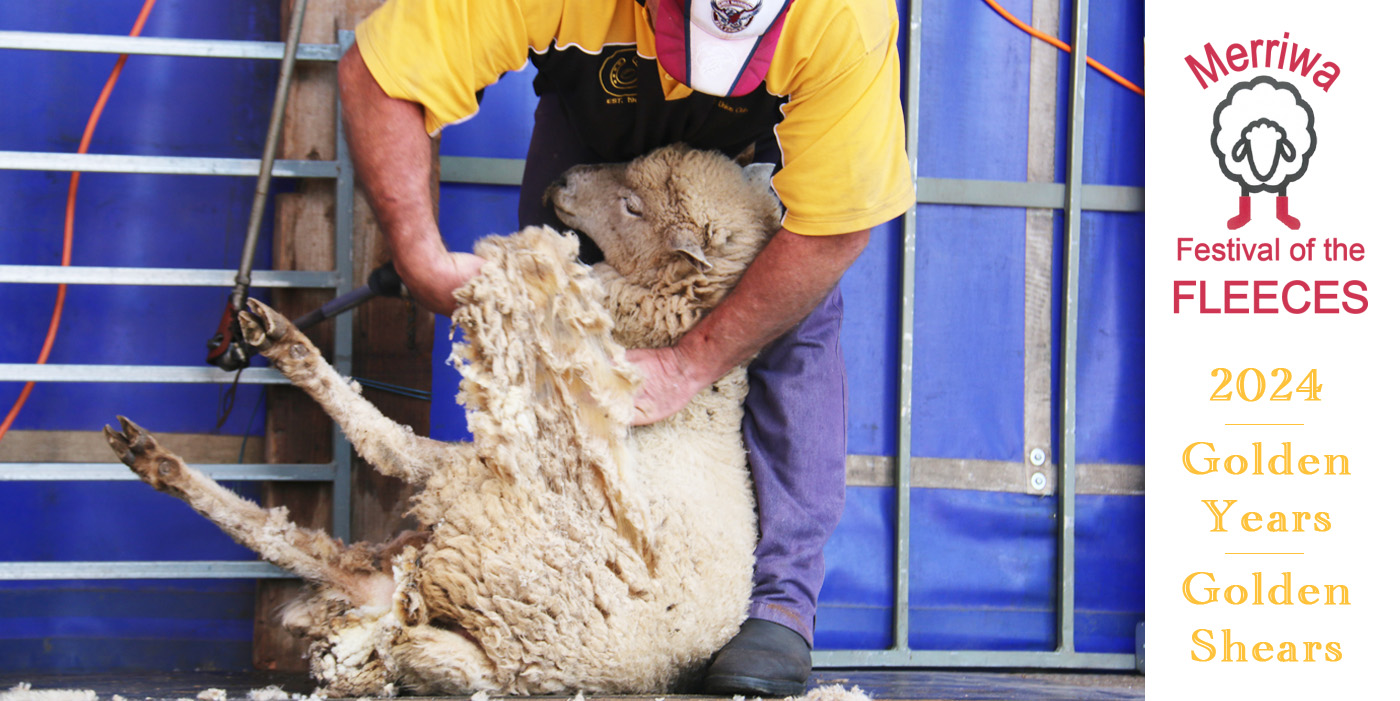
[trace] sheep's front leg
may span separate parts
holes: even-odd
[[[419,486],[426,481],[435,467],[451,453],[463,453],[459,459],[468,458],[469,444],[446,444],[415,435],[410,429],[389,419],[351,387],[347,380],[325,361],[318,350],[305,335],[283,316],[260,302],[250,299],[246,311],[240,312],[239,319],[245,339],[296,385],[317,401],[339,425],[361,456],[383,473]]]
[[[267,560],[304,578],[337,586],[348,592],[356,579],[335,564],[337,558],[346,551],[346,547],[323,532],[300,528],[289,522],[285,509],[266,510],[226,489],[201,472],[191,468],[178,456],[161,447],[153,435],[125,417],[118,417],[123,429],[119,432],[104,425],[104,435],[117,456],[145,482],[158,490],[181,499],[240,543],[256,551]]]

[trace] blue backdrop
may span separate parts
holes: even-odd
[[[919,205],[916,295],[913,455],[934,458],[1021,460],[1025,213],[1022,209]],[[922,649],[1051,649],[1054,644],[1056,499],[1003,493],[916,488],[913,498],[911,644]],[[243,668],[250,660],[252,588],[246,581],[0,583],[0,670]],[[924,12],[919,174],[925,177],[1025,180],[1031,39],[978,2],[929,3]],[[1142,214],[1086,212],[1083,219],[1077,457],[1082,463],[1143,463]],[[245,559],[250,555],[175,500],[133,483],[11,483],[0,488],[0,560]],[[96,136],[92,152],[258,157],[275,79],[274,63],[132,56]],[[81,180],[74,264],[235,268],[253,188],[247,179],[89,174]],[[215,289],[73,286],[52,363],[199,364],[226,292]],[[889,457],[897,432],[898,222],[877,229],[866,252],[842,281],[848,312],[843,335],[851,387],[850,452]],[[890,488],[850,488],[846,513],[827,551],[829,572],[816,627],[819,648],[881,648],[892,642],[894,497]],[[1143,609],[1143,499],[1133,496],[1078,497],[1076,644],[1079,650],[1129,652]],[[0,51],[0,94],[32,96],[0,106],[0,150],[74,151],[89,109],[114,59],[106,55]],[[122,410],[156,431],[212,432],[219,389],[190,385],[39,385],[15,428],[94,430]],[[1087,184],[1143,185],[1143,99],[1090,70],[1085,128],[1084,179]],[[0,191],[14,193],[0,209],[5,263],[54,264],[58,259],[68,174],[0,171]],[[442,154],[524,158],[534,104],[529,68],[488,89],[480,116],[443,134]],[[274,40],[277,36],[277,4],[161,0],[146,29],[149,36]],[[447,184],[442,190],[442,229],[452,248],[467,248],[481,235],[515,230],[516,190],[508,187]],[[62,1],[6,6],[0,29],[126,34],[140,0],[101,3]],[[1143,13],[1140,1],[1092,2],[1090,55],[1141,84]],[[0,285],[0,362],[33,362],[54,298],[52,286]],[[432,434],[439,438],[462,438],[466,422],[453,400],[458,375],[447,366],[447,327],[438,320]],[[244,391],[223,433],[262,433],[255,391]],[[1067,103],[1068,57],[1061,55],[1060,105]],[[1009,0],[1006,9],[1028,20],[1031,0]],[[8,407],[20,385],[0,383],[0,406]],[[1061,36],[1068,36],[1071,7],[1065,2]]]

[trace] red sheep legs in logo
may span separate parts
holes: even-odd
[[[1312,109],[1293,85],[1265,76],[1259,76],[1253,80],[1235,85],[1215,110],[1211,145],[1224,175],[1241,186],[1238,214],[1227,221],[1229,230],[1239,229],[1251,220],[1250,196],[1254,193],[1269,192],[1277,195],[1275,217],[1291,230],[1298,230],[1302,223],[1288,212],[1287,185],[1303,175],[1316,144]]]

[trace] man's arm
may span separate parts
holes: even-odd
[[[733,291],[672,348],[629,350],[627,358],[639,366],[647,378],[636,400],[635,425],[654,423],[679,411],[698,391],[708,386],[802,320],[832,290],[869,241],[869,230],[834,236],[804,236],[781,229],[763,249]]]
[[[455,306],[451,293],[477,273],[483,261],[473,254],[448,252],[434,218],[430,186],[432,146],[424,127],[424,112],[420,104],[390,97],[380,87],[366,65],[356,45],[340,61],[339,76],[344,123],[356,171],[386,237],[396,269],[416,301],[435,313],[450,315]]]

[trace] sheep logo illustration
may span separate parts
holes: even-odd
[[[1227,221],[1229,230],[1239,229],[1251,220],[1251,194],[1270,191],[1276,195],[1275,217],[1290,229],[1298,230],[1302,223],[1288,212],[1287,186],[1301,177],[1316,146],[1313,111],[1292,84],[1263,75],[1235,85],[1215,110],[1211,145],[1224,175],[1241,186],[1238,214]]]

